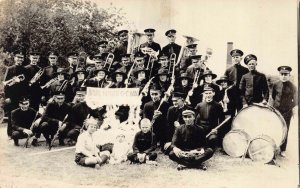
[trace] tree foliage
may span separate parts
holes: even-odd
[[[47,54],[49,50],[55,50],[59,52],[61,56],[65,56],[69,51],[83,51],[89,54],[95,53],[97,48],[96,44],[101,40],[111,40],[115,37],[116,29],[126,22],[126,21],[120,10],[113,7],[106,9],[100,8],[89,1],[85,0],[6,0],[0,2],[0,48],[3,48],[5,52],[11,52],[20,47],[24,48],[27,54],[32,49],[38,49],[43,55]]]

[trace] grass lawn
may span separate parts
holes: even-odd
[[[13,188],[18,187],[29,187],[33,188],[38,187],[104,187],[173,187],[200,187],[204,188],[211,187],[231,188],[240,187],[282,187],[286,188],[291,187],[296,187],[298,183],[297,123],[297,119],[293,119],[291,127],[287,153],[289,158],[278,158],[277,163],[281,166],[255,164],[248,158],[241,162],[241,158],[233,158],[220,151],[216,152],[212,159],[206,162],[209,170],[205,171],[192,169],[180,171],[175,170],[177,165],[161,153],[158,157],[159,166],[137,165],[131,165],[127,162],[123,164],[115,165],[104,165],[100,169],[86,168],[76,165],[74,161],[74,153],[75,149],[71,149],[52,153],[36,155],[29,155],[37,152],[48,151],[45,142],[41,142],[42,146],[38,147],[23,148],[22,146],[15,147],[12,140],[7,140],[5,124],[0,126],[0,145],[1,149],[0,156],[0,187],[9,187]],[[19,142],[21,146],[25,140]],[[57,145],[53,150],[60,148]]]

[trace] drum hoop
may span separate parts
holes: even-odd
[[[259,107],[266,108],[273,112],[278,116],[280,120],[283,124],[283,131],[282,129],[283,135],[282,140],[280,144],[280,146],[283,144],[286,139],[287,135],[287,126],[285,121],[283,117],[280,112],[273,107],[274,106],[266,105],[262,105],[255,103],[243,108],[233,117],[232,122],[232,126],[233,124],[233,123],[238,114],[242,112],[244,110],[251,107],[256,106],[254,107]]]

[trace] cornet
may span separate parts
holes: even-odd
[[[41,86],[41,89],[47,88],[51,86],[54,82],[58,81],[58,78],[56,77],[50,80],[43,86]]]
[[[25,80],[25,78],[24,74],[20,74],[22,75],[15,76],[11,79],[6,81],[3,81],[3,85],[6,86],[11,86],[15,84]]]
[[[31,80],[30,79],[29,86],[30,86],[36,82],[40,79],[44,72],[44,69],[40,69],[34,76]]]

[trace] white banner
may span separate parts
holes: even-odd
[[[100,106],[107,105],[140,105],[141,101],[141,99],[139,96],[139,88],[101,88],[87,87],[87,92],[86,99],[87,105],[94,109]]]

